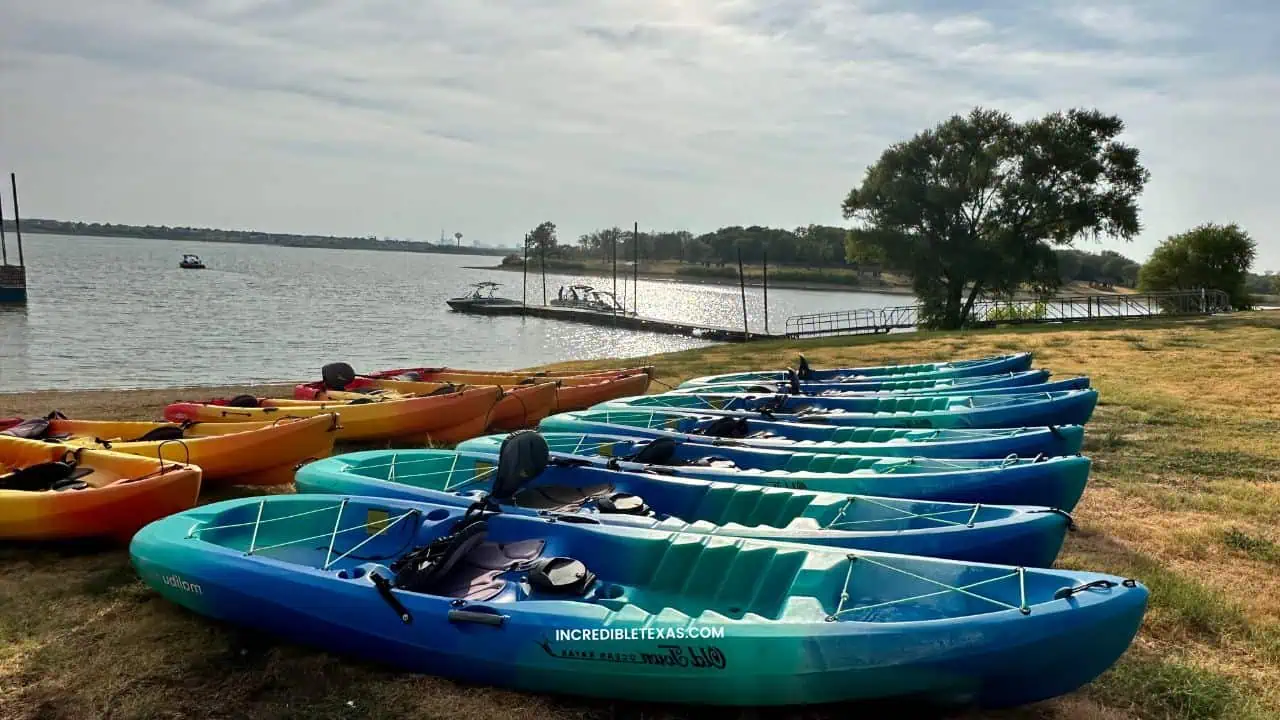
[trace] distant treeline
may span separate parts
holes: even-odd
[[[144,238],[185,241],[255,244],[337,249],[357,249],[410,252],[502,255],[511,252],[511,248],[485,248],[377,238],[307,235],[185,227],[126,225],[122,224],[74,222],[32,218],[21,220],[22,232],[86,236]],[[4,225],[6,232],[14,230],[13,220],[5,219]]]
[[[766,256],[770,265],[856,270],[876,277],[882,271],[902,271],[869,257],[857,263],[849,258],[859,256],[858,249],[850,245],[848,229],[833,226],[809,225],[792,230],[759,226],[729,226],[698,235],[685,231],[639,232],[639,258],[643,261],[676,261],[693,265],[723,267],[736,265],[739,251],[744,263],[757,266]],[[575,245],[560,244],[554,223],[544,222],[529,234],[529,251],[532,256],[545,246],[548,257],[563,267],[567,263],[591,260],[610,261],[615,250],[620,261],[630,261],[635,255],[633,231],[616,227],[597,230],[581,235]],[[1136,286],[1140,264],[1110,249],[1095,253],[1070,248],[1054,249],[1062,282],[1085,282],[1101,286]],[[699,273],[718,276],[723,273],[712,270]],[[519,262],[519,257],[510,257],[508,262]]]

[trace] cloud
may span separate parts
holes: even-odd
[[[0,162],[22,175],[27,214],[74,219],[433,238],[445,226],[487,243],[510,242],[540,220],[553,219],[567,236],[614,224],[708,230],[726,224],[840,223],[839,202],[887,145],[979,103],[1024,116],[1077,105],[1121,114],[1154,177],[1143,199],[1146,232],[1135,244],[1107,244],[1142,260],[1162,237],[1205,221],[1238,221],[1261,239],[1260,266],[1280,269],[1280,248],[1263,236],[1276,217],[1268,188],[1278,152],[1269,137],[1279,118],[1280,51],[1270,37],[1280,12],[1261,2],[1221,6],[1198,0],[1028,4],[1011,0],[973,0],[962,7],[939,0],[703,0],[515,0],[505,3],[380,0],[352,3],[335,0],[46,0],[0,7]]]

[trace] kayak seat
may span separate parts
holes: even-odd
[[[339,362],[324,365],[321,370],[322,382],[326,389],[335,390],[343,390],[357,378],[356,374],[352,366],[346,363]]]
[[[230,407],[251,408],[255,408],[259,407],[259,401],[255,396],[249,395],[239,395],[228,400],[226,404]]]
[[[712,422],[698,433],[705,436],[729,438],[744,438],[748,436],[748,425],[745,418],[721,417]]]
[[[141,442],[164,441],[182,439],[185,435],[182,427],[175,425],[168,425],[155,428],[149,431],[143,435],[129,442]]]
[[[630,457],[625,459],[631,462],[646,464],[665,465],[671,464],[677,449],[677,442],[671,437],[662,437],[653,440],[648,443],[640,450]]]
[[[735,468],[736,465],[732,459],[719,456],[706,456],[687,463],[688,465],[698,467],[727,468]]]
[[[92,468],[78,468],[65,462],[48,462],[29,466],[0,477],[0,489],[37,492],[44,491],[70,489],[70,485],[76,483],[82,478],[94,472]]]
[[[527,577],[530,586],[549,594],[583,596],[596,579],[596,575],[592,572],[579,560],[567,557],[552,557],[537,561],[529,570]]]
[[[508,435],[501,444],[499,450],[499,460],[490,497],[499,502],[514,498],[524,483],[540,474],[547,466],[550,459],[550,451],[545,439],[534,430],[521,430]]]
[[[22,421],[1,432],[0,434],[26,439],[38,440],[44,438],[48,431],[50,420],[46,418],[34,418]]]
[[[500,576],[509,571],[523,571],[529,569],[540,556],[545,547],[545,541],[538,539],[506,543],[482,542],[476,545],[448,572],[440,578],[438,586],[432,590],[432,594],[475,602],[484,602],[499,596],[509,581]]]
[[[415,372],[411,372],[398,375],[396,375],[393,379],[401,381],[414,382],[421,382],[423,378],[422,374]]]

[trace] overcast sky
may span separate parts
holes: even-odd
[[[10,0],[0,3],[0,170],[18,172],[25,214],[33,217],[436,239],[442,230],[490,244],[513,244],[538,221],[553,220],[565,241],[600,225],[702,231],[725,225],[842,224],[840,201],[887,145],[979,103],[1024,117],[1074,106],[1094,106],[1123,117],[1153,176],[1142,200],[1145,232],[1134,244],[1105,243],[1142,261],[1161,238],[1202,222],[1240,222],[1260,242],[1257,269],[1280,269],[1280,245],[1270,234],[1280,215],[1280,192],[1271,169],[1280,165],[1280,8],[1271,0],[1097,2],[1018,0],[537,0]]]

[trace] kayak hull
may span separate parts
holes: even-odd
[[[533,426],[554,411],[557,403],[557,388],[554,382],[521,385],[501,386],[503,395],[491,412],[488,429],[509,431]],[[455,387],[448,384],[363,378],[356,378],[342,391],[327,390],[322,383],[310,383],[297,385],[294,390],[294,399],[305,401],[351,400],[372,395],[398,399],[416,396],[426,396]]]
[[[498,401],[502,390],[496,386],[467,388],[447,395],[355,404],[340,401],[331,403],[290,400],[260,401],[261,407],[234,407],[223,404],[188,402],[173,403],[165,408],[164,417],[170,422],[226,422],[271,421],[283,417],[311,417],[336,413],[341,419],[337,439],[343,441],[404,440],[420,441],[430,435],[481,419],[481,432],[488,423],[489,413]]]
[[[189,463],[201,467],[204,487],[222,484],[261,485],[289,483],[297,466],[306,462],[330,456],[339,430],[338,415],[330,414],[310,418],[269,423],[216,423],[198,424],[185,429],[181,440],[119,442],[118,438],[138,438],[158,428],[175,427],[168,423],[90,421],[65,419],[51,419],[48,432],[52,436],[70,435],[66,443],[153,458],[161,457],[171,462]]]
[[[922,430],[820,425],[747,419],[743,434],[722,437],[703,434],[720,418],[716,416],[637,410],[554,414],[538,424],[541,432],[579,433],[650,438],[666,437],[691,442],[797,451],[891,457],[974,458],[1001,458],[1013,455],[1023,457],[1073,455],[1082,451],[1084,427],[1076,425],[1039,427],[948,430]]]
[[[344,558],[331,564],[323,549],[301,548],[284,557],[245,553],[246,531],[214,530],[219,542],[206,541],[199,527],[248,518],[264,506],[267,519],[308,511],[324,501],[360,522],[372,513],[399,518],[418,513],[405,533],[375,539],[363,551],[391,562],[398,548],[438,537],[460,517],[462,509],[369,498],[282,496],[220,503],[156,522],[138,534],[130,546],[132,561],[143,581],[167,599],[201,614],[335,651],[455,679],[542,693],[583,695],[620,700],[731,706],[798,705],[908,696],[944,704],[971,703],[994,707],[1024,704],[1070,692],[1103,672],[1127,649],[1141,622],[1149,595],[1145,586],[1121,578],[1066,570],[1032,570],[922,558],[737,539],[695,538],[661,531],[591,527],[506,515],[489,517],[485,541],[499,548],[524,543],[579,560],[599,575],[585,595],[559,599],[525,595],[515,573],[499,574],[499,595],[481,602],[395,589],[388,592],[403,610],[392,610],[369,577],[389,573],[384,562]],[[912,578],[939,579],[944,585],[980,583],[988,603],[947,592]],[[1107,584],[1054,600],[1056,590],[1092,582]],[[881,610],[863,609],[891,595],[890,605]],[[770,591],[756,591],[761,572]]]
[[[799,373],[801,381],[824,382],[856,382],[885,379],[900,380],[919,380],[967,377],[1026,371],[1032,367],[1032,353],[1018,353],[1010,355],[988,357],[961,361],[813,370],[806,376],[803,372]],[[767,370],[724,374],[694,378],[681,383],[680,388],[722,382],[787,381],[787,370]]]
[[[134,532],[151,521],[193,507],[200,490],[201,470],[195,466],[172,463],[127,454],[79,448],[33,440],[0,437],[0,473],[41,463],[56,462],[78,455],[78,467],[93,468],[93,473],[81,479],[90,486],[79,490],[45,491],[0,490],[0,538],[7,540],[42,541],[93,538],[106,538],[127,542]]]
[[[1051,567],[1060,550],[1071,519],[1046,508],[939,503],[824,493],[614,471],[604,468],[551,466],[525,485],[529,489],[603,486],[641,498],[656,514],[650,517],[606,512],[593,502],[560,510],[537,509],[503,502],[504,512],[540,515],[569,513],[603,524],[697,534],[740,537],[1034,567]],[[462,484],[463,490],[450,488],[488,472],[498,462],[498,454],[461,450],[453,452],[411,451],[351,453],[315,463],[298,471],[296,481],[298,492],[394,498],[466,508],[477,502],[477,492],[491,492],[491,482]]]
[[[1098,401],[1098,391],[1089,389],[1026,395],[998,395],[867,397],[847,398],[693,394],[648,395],[625,398],[593,406],[592,410],[649,408],[747,419],[763,417],[785,421],[863,427],[919,428],[1012,428],[1032,426],[1083,425],[1090,419]],[[823,413],[800,412],[805,408],[818,408]],[[781,399],[781,410],[773,407]]]
[[[801,381],[800,385],[803,393],[813,393],[829,391],[852,392],[898,392],[927,393],[933,390],[941,392],[966,392],[976,389],[1019,387],[1049,382],[1051,375],[1050,371],[1042,369],[988,375],[965,377],[905,380],[897,379],[875,379],[852,382]],[[746,388],[766,386],[772,391],[787,392],[790,383],[786,380],[767,380],[754,382],[741,380],[680,386],[671,392],[684,393],[715,392],[757,392],[758,390],[733,390],[730,388]]]

